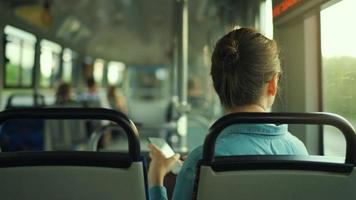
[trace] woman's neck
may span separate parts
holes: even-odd
[[[232,108],[226,110],[227,114],[233,113],[244,112],[267,112],[265,108],[260,105],[256,104],[250,104],[252,105],[240,106],[239,106]]]

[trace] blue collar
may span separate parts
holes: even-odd
[[[223,130],[223,133],[232,134],[252,134],[265,135],[274,136],[286,134],[288,131],[288,125],[282,124],[284,125],[264,124],[236,124],[228,127]]]

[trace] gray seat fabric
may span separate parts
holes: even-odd
[[[324,200],[347,199],[356,199],[356,168],[348,166],[349,172],[343,172],[336,170],[327,170],[328,166],[325,165],[326,168],[320,171],[316,169],[305,170],[301,170],[291,168],[290,170],[286,169],[247,169],[252,166],[247,165],[246,169],[230,170],[225,171],[215,170],[210,166],[201,166],[199,180],[197,196],[197,200],[210,200],[214,199],[225,200],[237,199],[242,200],[258,200],[262,199],[269,200],[313,200],[320,199]],[[260,168],[264,165],[259,162]],[[339,165],[343,168],[342,164]]]
[[[70,154],[73,152],[65,152],[58,156],[53,151],[33,157],[30,152],[23,156],[17,158],[0,156],[0,175],[1,179],[0,186],[0,200],[22,200],[27,199],[46,200],[50,199],[57,200],[99,200],[97,199],[114,200],[124,199],[127,200],[134,200],[147,199],[146,194],[146,187],[144,173],[144,167],[142,162],[133,162],[128,159],[120,163],[116,153],[90,152],[78,153],[74,153],[74,157]],[[80,156],[84,153],[84,157]]]

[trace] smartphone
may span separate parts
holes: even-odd
[[[166,158],[169,158],[175,155],[175,153],[173,150],[165,140],[161,138],[150,137],[149,136],[148,141],[156,146],[163,154]],[[178,174],[181,169],[182,165],[183,164],[179,161],[177,161],[173,167],[171,171],[172,173],[177,174]]]

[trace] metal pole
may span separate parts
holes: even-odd
[[[40,67],[40,59],[41,51],[40,38],[37,37],[36,39],[35,46],[35,55],[33,73],[33,91],[34,105],[37,106],[39,102],[37,96],[41,93],[39,93],[41,74]]]
[[[2,106],[3,98],[4,84],[6,80],[5,71],[5,46],[6,42],[5,39],[5,35],[3,31],[1,32],[0,33],[1,44],[0,51],[0,109],[1,111],[3,107]],[[4,30],[5,25],[4,24],[0,22],[0,30]]]
[[[178,41],[177,42],[177,38],[175,35],[174,40],[173,47],[172,64],[170,74],[171,93],[171,97],[176,96],[177,96],[178,92],[177,90],[178,86],[178,49],[177,45]]]
[[[178,48],[178,91],[179,99],[180,103],[187,103],[187,96],[188,68],[188,5],[187,0],[179,0],[179,15],[180,21],[179,19]]]
[[[177,122],[177,130],[181,140],[180,141],[179,147],[181,151],[187,151],[187,143],[186,139],[187,131],[187,113],[189,109],[187,98],[188,74],[188,30],[189,26],[188,9],[188,0],[178,0],[178,60],[178,91],[179,107],[178,109],[180,113],[180,117]]]

